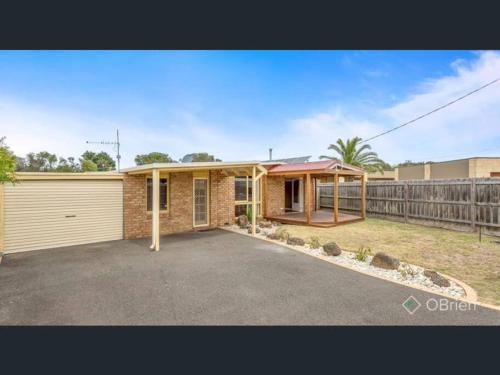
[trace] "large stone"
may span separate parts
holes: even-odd
[[[382,252],[377,252],[374,256],[371,262],[371,265],[377,267],[385,269],[398,269],[400,263],[398,259],[390,256]]]
[[[248,229],[248,234],[252,234],[252,229],[250,226]],[[259,227],[256,227],[256,233],[260,233],[260,231]]]
[[[288,245],[303,246],[305,245],[305,241],[301,238],[297,237],[290,237],[287,239],[287,243]]]
[[[434,271],[426,269],[425,271],[424,269],[424,276],[428,277],[435,284],[441,287],[449,287],[450,285],[450,281],[445,278],[441,275]]]
[[[275,233],[271,233],[267,235],[267,238],[273,240],[280,240],[280,237]]]
[[[242,228],[246,227],[248,224],[248,219],[246,215],[241,215],[237,217],[237,225]]]
[[[259,222],[259,227],[262,228],[270,228],[272,227],[272,223],[271,222],[262,220],[262,221]]]
[[[330,256],[338,256],[340,255],[342,251],[340,247],[334,242],[330,242],[323,245],[323,249],[326,254]]]

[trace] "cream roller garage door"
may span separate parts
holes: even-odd
[[[123,239],[123,192],[121,180],[46,180],[34,181],[21,181],[15,185],[5,184],[4,189],[4,244],[6,253],[41,249],[112,240]]]

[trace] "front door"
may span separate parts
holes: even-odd
[[[208,209],[209,205],[208,198],[208,178],[194,178],[193,187],[193,224],[195,227],[200,226],[204,226],[209,224],[209,214]]]
[[[285,211],[292,211],[292,184],[293,182],[289,180],[286,180],[285,183]]]
[[[301,178],[297,178],[292,180],[292,207],[293,211],[300,212],[304,211],[303,210],[303,182]]]

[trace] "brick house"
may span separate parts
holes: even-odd
[[[337,181],[340,174],[364,180],[364,172],[336,161],[305,162],[292,164],[281,161],[252,162],[163,163],[144,165],[125,169],[120,172],[57,173],[43,172],[20,172],[16,174],[18,184],[0,184],[0,250],[7,253],[42,249],[113,240],[152,237],[152,248],[159,249],[160,236],[173,233],[221,227],[235,222],[236,217],[252,212],[251,231],[255,235],[257,222],[262,218],[278,221],[305,225],[332,226],[364,218],[364,203],[359,214],[317,209],[315,205],[317,181],[328,177]],[[360,196],[364,202],[364,193]]]
[[[255,235],[257,219],[264,217],[283,222],[325,226],[329,226],[364,218],[364,213],[358,216],[354,215],[339,214],[335,209],[333,213],[315,211],[313,202],[315,198],[315,181],[326,176],[350,175],[364,180],[364,171],[335,161],[326,161],[291,164],[275,161],[262,162],[159,163],[140,166],[123,170],[124,222],[124,239],[132,239],[152,236],[152,248],[159,249],[160,235],[193,230],[201,230],[233,224],[237,216],[245,214],[250,210],[257,214],[252,216],[252,231]]]

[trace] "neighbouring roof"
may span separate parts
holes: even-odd
[[[302,156],[298,157],[295,157],[280,159],[265,160],[263,163],[269,164],[274,162],[279,163],[296,164],[308,162],[311,157],[312,156]]]
[[[341,169],[355,171],[359,172],[363,172],[363,170],[359,168],[350,165],[342,162],[338,160],[326,160],[322,161],[318,161],[296,164],[284,164],[278,165],[269,169],[269,173],[273,174],[291,172],[298,172],[319,171],[329,169]]]

